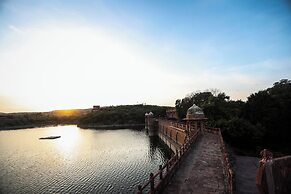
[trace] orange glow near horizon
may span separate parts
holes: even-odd
[[[57,116],[71,116],[77,113],[78,111],[75,109],[67,109],[65,110],[57,110],[53,111],[55,112]]]

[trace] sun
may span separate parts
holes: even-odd
[[[74,109],[68,109],[64,110],[56,110],[52,112],[57,116],[61,117],[68,116],[73,116],[77,114],[78,112],[78,110]]]

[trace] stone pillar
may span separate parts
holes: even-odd
[[[148,116],[146,112],[145,117],[145,129],[148,129]]]
[[[200,121],[201,123],[201,130],[203,133],[205,128],[204,125],[204,121]]]
[[[150,118],[149,121],[149,125],[148,130],[149,136],[156,136],[158,135],[159,127],[159,123],[158,119],[152,118]]]

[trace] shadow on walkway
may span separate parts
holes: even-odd
[[[235,156],[236,162],[235,166],[236,170],[236,193],[239,194],[259,194],[258,190],[257,190],[255,182],[256,176],[256,171],[258,166],[259,158],[253,157],[243,156],[239,156],[237,155]]]

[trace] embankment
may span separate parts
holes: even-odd
[[[118,124],[106,125],[90,124],[78,124],[77,126],[81,128],[88,129],[118,129],[135,128],[142,128],[144,127],[144,123],[142,124]]]

